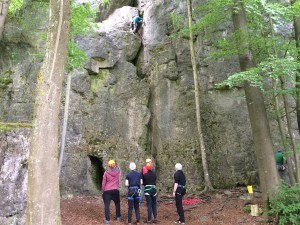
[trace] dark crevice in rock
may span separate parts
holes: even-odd
[[[103,161],[97,157],[89,155],[90,156],[88,156],[91,163],[91,168],[89,170],[90,175],[92,179],[92,181],[95,186],[97,190],[101,191],[101,187],[103,175],[105,171],[104,167],[103,166]]]
[[[5,218],[8,218],[13,217],[19,214],[15,212],[15,213],[10,214],[5,216]]]
[[[145,46],[141,45],[136,56],[131,62],[134,66],[137,66],[138,64],[139,56],[143,53],[144,49],[144,47]],[[137,72],[139,73],[137,74],[139,78],[143,79],[145,76],[145,74]]]

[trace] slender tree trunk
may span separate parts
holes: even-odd
[[[281,137],[282,143],[283,141],[284,151],[286,152],[288,148],[287,139],[286,141],[285,133],[282,122],[282,117],[279,106],[279,102],[277,94],[276,95],[277,89],[277,82],[275,81],[273,81],[273,89],[275,93],[274,96],[275,109],[277,121]],[[295,179],[293,167],[292,160],[292,158],[290,154],[285,154],[287,155],[288,171],[291,183],[291,185],[294,185],[295,183]]]
[[[275,92],[274,96],[276,111],[277,119],[282,141],[284,145],[284,151],[285,153],[288,149],[288,144],[286,143],[287,139],[286,139],[284,130],[282,124],[282,119],[279,106],[279,102],[278,97],[276,92],[277,88],[277,83],[279,82],[273,80],[273,88]],[[288,132],[291,139],[293,148],[293,153],[295,150],[295,140],[294,136],[291,136],[292,131],[291,130],[290,118],[289,109],[288,111],[289,106],[285,95],[283,95],[284,108],[286,113],[287,125]],[[294,185],[295,183],[295,178],[293,166],[292,162],[292,158],[291,154],[287,154],[288,171],[291,183],[290,185]],[[269,19],[270,23],[271,34],[274,39],[275,36],[273,20],[270,14],[268,14]],[[273,44],[273,51],[277,58],[278,56],[277,49],[276,49]],[[282,78],[280,79],[281,89],[283,90],[284,87]]]
[[[276,192],[276,188],[279,183],[279,180],[275,163],[272,140],[265,107],[263,96],[259,88],[251,86],[249,82],[245,81],[244,86],[251,127],[255,150],[260,181],[260,186],[262,193],[263,203],[265,210],[265,217],[268,209],[268,199]],[[232,18],[233,20],[234,30],[240,34],[239,38],[237,42],[239,50],[239,60],[241,71],[246,71],[255,66],[255,64],[250,51],[247,34],[248,34],[245,10],[242,1],[238,0],[233,0]]]
[[[42,68],[38,74],[34,120],[31,141],[28,169],[28,199],[26,213],[26,225],[33,225],[42,224],[55,225],[61,224],[60,211],[60,201],[58,169],[58,131],[60,102],[62,85],[64,73],[64,65],[66,60],[70,23],[70,4],[69,0],[50,0],[50,18],[48,34],[47,49]]]
[[[300,69],[298,69],[298,72],[296,76],[296,106],[297,116],[298,128],[299,134],[300,132]],[[296,44],[297,54],[297,61],[300,62],[300,18],[299,16],[294,18],[294,27]],[[295,153],[294,151],[296,168],[298,174],[297,178],[297,182],[300,182],[300,177],[299,172],[300,174],[299,167],[299,153]],[[292,4],[294,4],[296,1],[297,0],[292,0]],[[298,167],[298,171],[297,169]]]
[[[196,116],[197,122],[197,128],[199,139],[201,154],[203,168],[205,183],[205,190],[209,189],[210,190],[214,190],[214,189],[211,183],[209,173],[207,160],[206,155],[206,151],[202,130],[201,125],[200,104],[200,93],[198,81],[199,79],[198,71],[196,66],[196,62],[194,45],[193,40],[192,21],[191,4],[191,0],[187,0],[188,15],[189,27],[189,41],[191,56],[191,60],[192,64],[194,81],[195,93]]]
[[[0,5],[0,40],[2,39],[4,28],[5,21],[8,11],[10,3],[10,0],[1,0]]]
[[[299,172],[300,174],[299,167],[299,162],[297,154],[297,148],[294,134],[292,130],[292,123],[290,113],[288,109],[289,109],[289,106],[287,97],[284,93],[283,95],[283,99],[285,110],[286,117],[287,121],[287,127],[289,135],[291,140],[294,157],[295,161],[296,175],[296,182],[299,183],[300,181]],[[285,87],[284,83],[284,81],[282,78],[280,79],[281,83],[281,88],[283,91]]]
[[[61,138],[61,142],[59,160],[59,166],[58,173],[60,177],[62,167],[63,159],[64,156],[65,142],[67,130],[68,119],[69,111],[70,93],[71,84],[72,76],[70,73],[68,76],[67,83],[66,94],[64,111],[63,122],[63,128]]]
[[[298,70],[298,74],[296,76],[296,103],[297,119],[299,134],[300,132],[300,70]],[[295,37],[297,53],[297,57],[298,63],[300,60],[300,17],[296,17],[295,16],[293,25],[294,27]],[[297,1],[295,0],[293,0],[291,1],[292,5]]]

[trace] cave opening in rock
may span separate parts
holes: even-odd
[[[97,157],[89,155],[90,162],[90,164],[91,162],[89,171],[90,175],[93,185],[96,189],[97,191],[101,191],[101,187],[103,175],[105,171],[104,167],[103,166],[103,161]]]

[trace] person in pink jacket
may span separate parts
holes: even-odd
[[[121,214],[120,209],[120,195],[119,191],[121,175],[121,171],[116,165],[115,160],[109,160],[108,165],[109,169],[104,172],[102,183],[102,197],[104,202],[105,208],[105,224],[110,224],[110,204],[111,200],[113,200],[115,205],[116,211],[116,217],[117,221],[120,221]]]

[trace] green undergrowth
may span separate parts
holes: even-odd
[[[4,131],[8,131],[20,128],[31,128],[32,126],[32,124],[30,123],[6,123],[0,122],[0,130]]]
[[[299,225],[300,223],[300,194],[299,196],[300,190],[300,184],[296,184],[295,186],[289,187],[283,184],[280,187],[280,189],[279,193],[274,197],[276,198],[271,199],[270,205],[270,209],[269,213],[278,217],[278,224],[281,225]]]
[[[7,88],[10,83],[12,83],[12,77],[11,79],[9,72],[8,74],[4,74],[6,75],[0,77],[0,89],[4,89]]]

